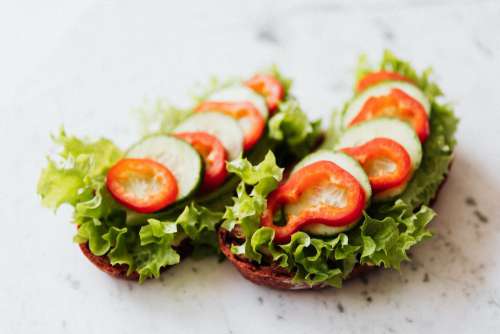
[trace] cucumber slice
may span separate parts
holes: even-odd
[[[339,149],[347,147],[355,147],[363,144],[373,139],[382,137],[391,139],[401,144],[406,150],[411,158],[413,171],[415,171],[420,165],[422,158],[422,147],[418,137],[412,127],[406,123],[395,118],[379,118],[367,121],[366,121],[347,129],[341,137],[335,148]]]
[[[387,81],[369,88],[356,97],[354,99],[348,106],[343,116],[343,123],[344,127],[348,127],[352,120],[358,115],[365,103],[369,98],[388,94],[392,89],[396,88],[402,90],[411,97],[421,103],[429,117],[430,115],[431,108],[429,100],[419,88],[413,84],[401,81]]]
[[[337,227],[329,226],[321,224],[314,224],[308,225],[302,228],[302,230],[310,234],[320,236],[330,236],[335,235],[339,233],[347,231],[356,226],[359,221],[359,220],[356,221],[348,225]]]
[[[357,179],[360,184],[365,192],[366,202],[368,203],[372,195],[372,191],[367,174],[365,172],[359,163],[354,159],[348,155],[344,153],[340,152],[334,152],[327,150],[319,150],[311,154],[310,154],[303,159],[293,168],[292,173],[306,166],[318,161],[330,161],[336,164],[348,172]]]
[[[251,89],[243,85],[233,85],[215,92],[206,100],[221,101],[229,102],[246,101],[251,102],[256,108],[260,113],[265,121],[268,117],[268,110],[266,102],[264,98],[260,95],[255,92]]]
[[[175,129],[174,132],[188,132],[201,131],[206,132],[218,138],[221,142],[228,153],[229,161],[238,158],[243,151],[243,133],[237,121],[231,117],[217,112],[201,112],[199,113],[195,113],[188,118]]]
[[[192,194],[198,187],[201,183],[203,174],[203,163],[201,158],[197,151],[186,142],[173,136],[162,134],[147,137],[142,140],[131,147],[126,154],[127,157],[134,158],[149,158],[162,164],[168,168],[176,178],[179,190],[177,201],[181,200]]]
[[[409,181],[408,181],[398,186],[378,193],[373,196],[373,201],[376,202],[380,202],[389,201],[393,199],[403,193],[407,186]]]

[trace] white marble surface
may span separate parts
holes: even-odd
[[[0,35],[2,42],[0,57],[0,140],[3,156],[0,166],[2,185],[0,192],[2,231],[0,235],[0,333],[131,333],[150,332],[185,333],[385,333],[500,333],[500,175],[500,129],[499,77],[500,73],[500,5],[499,1],[355,1],[274,1],[87,1],[75,2],[52,0],[3,2],[0,6]],[[366,282],[354,281],[339,290],[299,293],[276,292],[244,281],[229,264],[210,259],[198,262],[189,260],[164,275],[162,280],[141,285],[114,280],[91,267],[71,240],[74,229],[68,222],[70,210],[62,210],[56,215],[40,206],[34,187],[46,153],[52,148],[48,135],[63,123],[70,132],[95,136],[106,135],[126,146],[138,136],[129,109],[142,103],[144,97],[167,96],[171,101],[182,103],[195,82],[205,80],[210,75],[246,74],[274,62],[295,79],[294,91],[312,116],[326,116],[332,108],[340,105],[349,95],[357,55],[364,51],[376,60],[386,46],[421,67],[431,64],[436,68],[436,77],[461,118],[455,165],[436,207],[439,214],[432,227],[437,236],[414,250],[414,264],[404,266],[401,273],[386,271],[371,274]],[[467,197],[475,199],[476,207],[465,203]]]

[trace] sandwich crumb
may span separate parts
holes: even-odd
[[[413,323],[414,322],[413,319],[412,319],[408,317],[406,317],[405,320],[407,323]]]
[[[340,302],[338,303],[337,304],[337,308],[340,313],[344,313],[345,311],[344,307]]]
[[[500,303],[493,299],[493,298],[489,300],[488,299],[488,304],[491,305],[496,306],[494,307],[500,308]]]
[[[370,303],[374,300],[373,299],[371,296],[367,296],[366,299],[367,302]]]
[[[260,29],[257,34],[257,39],[262,42],[275,45],[279,45],[280,43],[276,33],[273,28],[269,26],[265,26]]]
[[[478,210],[474,210],[474,212],[473,212],[476,217],[482,223],[488,223],[489,220],[487,216]]]
[[[263,298],[260,296],[259,295],[258,300],[258,301],[261,306],[264,302]]]
[[[361,282],[365,285],[368,285],[369,283],[369,281],[367,275],[363,274],[361,274],[360,277]]]
[[[426,283],[430,281],[430,278],[428,273],[425,273],[423,278],[423,282]]]
[[[80,288],[80,281],[77,280],[72,277],[71,274],[67,274],[65,279],[68,281],[72,289],[77,290]]]
[[[198,268],[194,267],[192,267],[192,271],[193,273],[197,273],[198,272]]]
[[[280,320],[284,320],[284,316],[282,315],[278,315],[280,314],[276,315],[277,319]]]
[[[476,206],[477,204],[476,200],[472,197],[466,197],[465,202],[468,206]]]

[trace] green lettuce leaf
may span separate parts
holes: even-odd
[[[93,197],[94,192],[98,191],[102,186],[104,181],[102,174],[111,166],[122,157],[122,152],[110,141],[106,139],[101,139],[94,142],[80,139],[72,136],[68,136],[62,128],[58,136],[53,136],[54,142],[63,148],[56,158],[49,158],[47,167],[43,170],[37,186],[37,192],[41,196],[43,205],[50,208],[56,209],[61,205],[65,203],[73,205],[90,201]],[[100,197],[94,201],[101,201]],[[87,203],[87,205],[92,205],[92,203]]]
[[[254,167],[247,159],[238,159],[229,163],[227,167],[229,171],[239,176],[242,180],[237,189],[237,197],[234,198],[234,205],[227,207],[223,217],[224,219],[223,227],[230,231],[238,224],[246,237],[250,238],[260,225],[260,217],[265,208],[266,198],[269,193],[276,188],[282,177],[283,170],[277,166],[275,157],[271,150],[269,151],[263,161]],[[260,259],[261,255],[253,251],[250,243],[246,242],[238,247],[234,248],[239,253],[245,253],[251,259]],[[246,184],[254,187],[249,195],[246,190]]]
[[[282,178],[283,169],[278,167],[276,163],[276,159],[272,151],[269,151],[262,162],[254,166],[246,159],[242,158],[232,161],[227,164],[227,170],[231,173],[233,173],[240,177],[243,182],[252,185],[256,185],[259,183],[266,183],[270,182],[273,184],[264,189],[261,187],[256,187],[263,192],[266,191],[273,190],[273,185],[275,186]]]
[[[156,133],[173,131],[172,130],[176,127],[192,114],[192,108],[180,108],[175,106],[160,98],[158,98],[152,103],[149,101],[145,101],[143,105],[134,109],[133,112],[137,119],[139,124],[139,131],[144,136]]]
[[[203,206],[197,205],[194,202],[187,206],[179,216],[176,221],[181,231],[191,240],[191,244],[194,246],[196,255],[203,255],[203,250],[215,254],[218,250],[218,246],[216,232],[216,227],[222,220],[223,212],[219,211],[213,211]]]
[[[298,102],[294,99],[290,99],[285,102],[280,104],[277,113],[269,120],[269,137],[275,140],[284,142],[290,152],[297,157],[302,157],[309,153],[317,142],[321,133],[321,121],[309,122],[307,115],[303,111]]]
[[[237,77],[232,77],[224,79],[221,79],[213,75],[206,84],[200,84],[196,85],[191,94],[193,100],[195,105],[196,105],[206,100],[217,91],[227,88],[233,85],[239,84],[243,81]]]
[[[414,245],[432,235],[426,228],[427,224],[434,218],[435,214],[428,206],[423,206],[414,214],[412,209],[407,203],[399,198],[392,207],[388,208],[384,213],[380,213],[380,219],[372,217],[365,213],[364,222],[361,226],[359,235],[363,246],[363,251],[361,254],[361,263],[373,264],[378,266],[382,265],[387,268],[394,268],[399,270],[401,261],[409,260],[406,252]]]

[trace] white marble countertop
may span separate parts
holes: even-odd
[[[500,56],[500,2],[494,1],[373,1],[352,3],[348,1],[181,1],[82,1],[77,3],[59,0],[3,2],[0,6],[0,39],[3,43],[0,59],[0,115],[5,118],[0,123],[2,199],[0,246],[0,333],[136,333],[145,332],[192,333],[422,333],[500,333],[500,174],[500,101],[499,94]],[[311,116],[324,117],[349,96],[356,59],[360,52],[366,52],[376,60],[387,47],[421,67],[433,64],[437,78],[461,118],[455,162],[448,181],[435,207],[439,215],[432,227],[437,236],[414,250],[414,261],[404,266],[401,272],[383,271],[371,274],[363,281],[352,281],[339,290],[299,293],[279,292],[256,286],[242,279],[229,263],[219,263],[214,259],[199,261],[188,260],[165,274],[161,280],[140,285],[114,280],[89,265],[71,239],[75,228],[68,223],[70,210],[62,210],[56,215],[41,207],[34,188],[46,154],[53,148],[48,135],[64,123],[68,131],[81,135],[108,136],[125,146],[136,139],[137,131],[129,111],[146,97],[166,96],[173,102],[182,103],[195,82],[205,81],[209,75],[246,74],[274,62],[295,79],[294,91]]]

